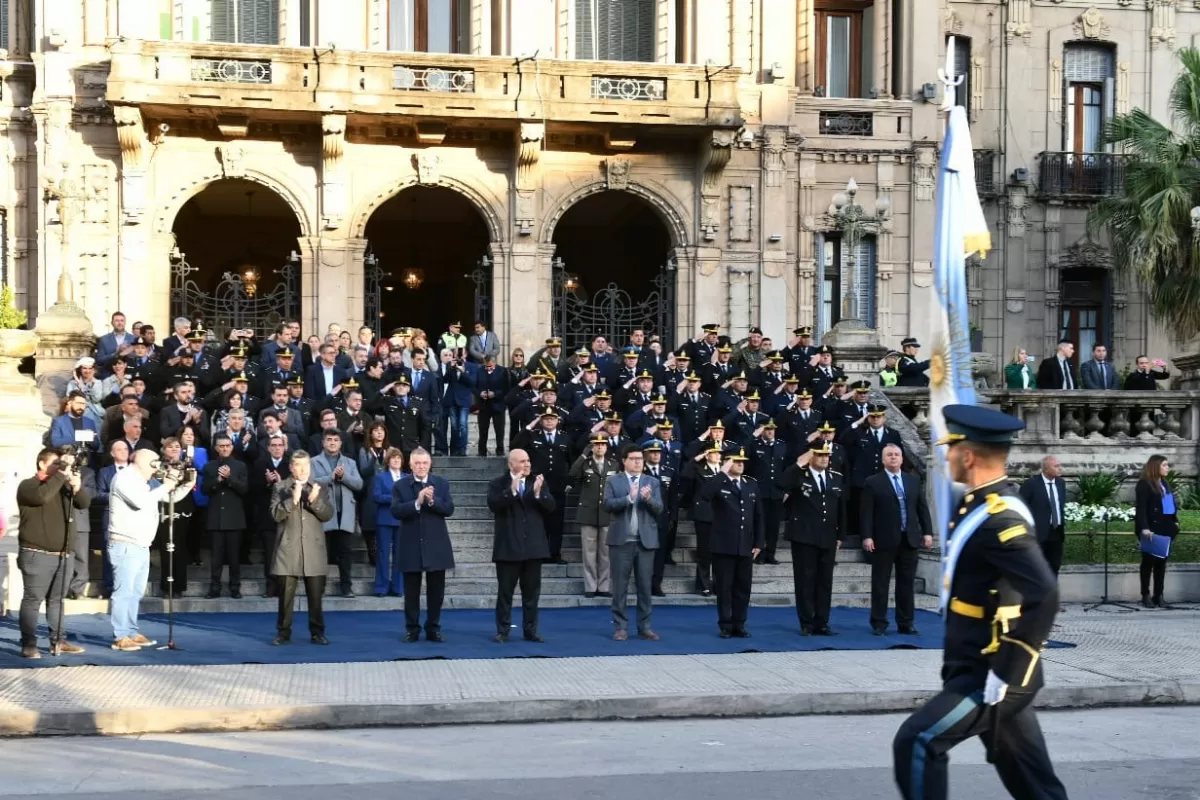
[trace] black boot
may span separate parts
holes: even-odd
[[[221,588],[219,583],[212,583],[205,599],[218,599],[221,595]]]
[[[1142,603],[1143,607],[1148,608],[1152,608],[1155,606],[1151,601],[1150,596],[1148,592],[1143,592],[1141,598],[1142,596]]]

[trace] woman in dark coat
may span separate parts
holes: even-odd
[[[398,568],[404,575],[405,612],[407,633],[404,642],[416,642],[420,631],[420,595],[423,572],[427,585],[426,639],[432,642],[444,642],[440,629],[440,614],[445,592],[445,572],[454,568],[453,550],[445,520],[455,513],[449,483],[443,478],[430,474],[431,458],[427,451],[417,448],[409,456],[409,473],[397,481],[393,487],[392,514],[400,521],[396,551]]]
[[[1135,531],[1142,539],[1143,547],[1151,540],[1152,535],[1165,536],[1173,539],[1179,530],[1176,508],[1177,498],[1166,481],[1170,466],[1165,456],[1155,454],[1147,462],[1135,489]],[[1142,604],[1146,607],[1168,607],[1163,599],[1163,588],[1167,558],[1160,558],[1143,550],[1140,569]],[[1150,592],[1151,576],[1153,576],[1153,596]]]
[[[363,446],[358,453],[358,467],[364,488],[361,493],[358,505],[360,527],[366,544],[369,562],[372,567],[376,567],[378,546],[376,535],[376,520],[378,505],[373,496],[374,476],[387,469],[386,454],[389,447],[386,424],[379,422],[374,422],[366,429]],[[380,594],[377,587],[376,594]]]

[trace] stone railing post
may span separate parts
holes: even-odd
[[[37,386],[41,390],[42,406],[45,412],[53,416],[59,413],[59,403],[72,376],[75,364],[80,357],[93,354],[95,343],[92,325],[83,309],[74,302],[72,285],[69,276],[63,275],[59,281],[57,303],[38,316],[36,330],[38,339],[37,350]]]

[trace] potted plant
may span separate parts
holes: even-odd
[[[23,329],[27,319],[27,314],[16,307],[11,286],[0,286],[0,379],[15,377],[21,360],[34,355],[38,338],[35,332]]]

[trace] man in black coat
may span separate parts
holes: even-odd
[[[507,642],[510,634],[512,605],[515,588],[519,583],[522,593],[523,635],[526,640],[534,642],[545,641],[537,632],[541,577],[541,565],[550,555],[545,519],[555,510],[555,502],[541,475],[531,477],[531,459],[524,450],[515,449],[509,452],[507,472],[489,482],[487,503],[494,516],[494,535],[493,558],[497,570],[498,590],[496,607],[497,643]]]
[[[1079,381],[1071,362],[1075,349],[1073,343],[1067,339],[1061,339],[1055,353],[1042,361],[1038,367],[1036,377],[1038,389],[1049,390],[1074,390],[1079,388]]]
[[[779,529],[783,519],[783,491],[778,485],[786,469],[789,460],[787,444],[777,437],[777,427],[775,421],[769,421],[763,426],[761,436],[754,440],[748,450],[750,456],[749,473],[757,482],[765,536],[762,551],[756,557],[756,563],[777,564],[776,552]]]
[[[1061,567],[1065,538],[1065,503],[1066,485],[1061,477],[1062,469],[1059,460],[1053,456],[1046,456],[1041,463],[1041,471],[1026,480],[1020,487],[1019,495],[1033,514],[1037,540],[1053,572],[1057,576]]]
[[[396,568],[404,574],[404,606],[406,625],[405,643],[416,643],[420,630],[420,597],[423,578],[427,588],[426,640],[440,644],[445,641],[441,633],[440,617],[444,598],[446,571],[454,569],[452,544],[445,520],[455,513],[450,485],[447,479],[430,474],[432,462],[430,454],[422,448],[414,451],[408,461],[410,473],[393,484],[391,510],[393,515],[400,523],[397,533]]]
[[[702,484],[698,501],[711,504],[713,520],[709,543],[712,561],[714,587],[718,602],[718,624],[721,638],[749,638],[746,622],[752,587],[753,560],[762,550],[765,538],[759,486],[754,479],[743,475],[747,460],[743,449],[724,454],[721,473]]]
[[[847,493],[842,475],[829,469],[830,449],[827,443],[821,443],[802,455],[785,471],[781,484],[787,495],[788,517],[785,534],[792,547],[794,587],[802,635],[834,636],[838,633],[829,627],[833,574],[837,553],[847,533],[846,515]]]
[[[229,436],[221,434],[214,437],[215,456],[204,465],[202,487],[209,500],[207,512],[207,525],[212,538],[211,581],[207,599],[219,598],[221,575],[225,561],[229,561],[229,581],[230,597],[240,600],[240,557],[243,535],[246,525],[245,500],[249,492],[248,470],[245,463],[234,456],[234,446]]]
[[[504,400],[509,390],[509,374],[507,370],[497,366],[494,356],[486,356],[483,367],[475,376],[476,399],[478,408],[478,425],[479,429],[478,456],[487,456],[487,443],[489,428],[495,428],[495,455],[502,455],[505,450],[505,426],[507,410]]]
[[[1162,360],[1156,359],[1152,362],[1155,369],[1151,369],[1151,360],[1145,355],[1139,355],[1135,361],[1135,370],[1127,376],[1123,388],[1127,390],[1150,391],[1157,390],[1157,381],[1169,380],[1170,374]]]
[[[848,500],[848,526],[851,531],[857,530],[857,521],[862,490],[868,478],[883,470],[882,451],[887,445],[893,444],[902,448],[902,439],[897,431],[886,427],[886,406],[873,404],[866,407],[865,421],[860,417],[842,431],[841,442],[846,448],[850,471],[848,483],[850,488]]]
[[[899,634],[918,635],[914,622],[914,588],[919,548],[931,548],[933,544],[933,531],[929,509],[919,479],[910,473],[902,473],[903,451],[897,444],[884,445],[882,457],[885,470],[867,479],[861,494],[859,524],[863,550],[869,553],[872,567],[870,624],[875,635],[883,635],[887,627],[888,586],[895,566],[896,623]]]
[[[432,424],[426,405],[412,395],[408,376],[403,374],[383,388],[380,395],[366,407],[368,411],[383,416],[388,432],[388,441],[403,452],[406,462],[411,452],[420,447],[430,451],[432,447]]]

